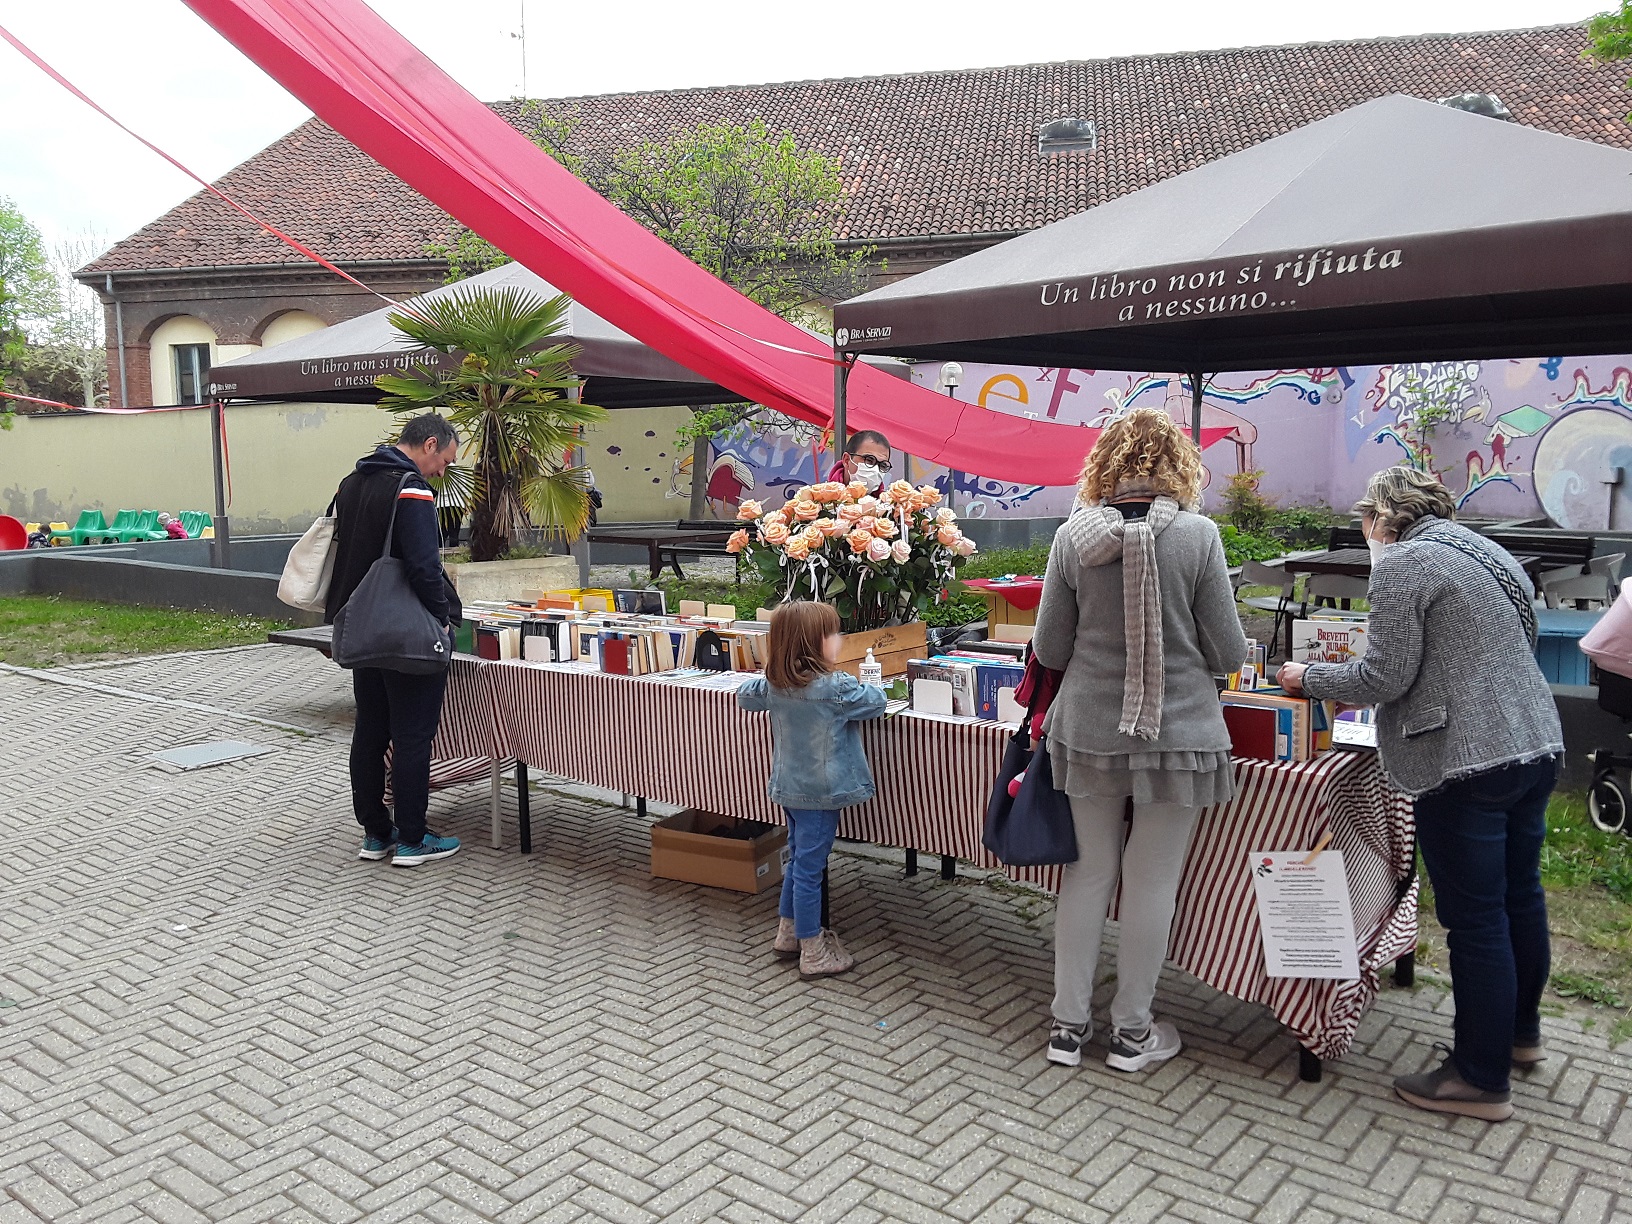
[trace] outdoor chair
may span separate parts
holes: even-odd
[[[138,519],[138,511],[121,509],[117,512],[113,521],[108,525],[106,538],[111,541],[118,542],[127,542],[129,534],[135,527]]]
[[[1345,609],[1349,608],[1352,600],[1367,598],[1369,584],[1367,579],[1343,575],[1316,574],[1309,577],[1305,590],[1306,605],[1315,606],[1340,606]]]
[[[1564,601],[1572,601],[1578,608],[1590,602],[1607,606],[1619,584],[1620,573],[1626,554],[1622,552],[1592,557],[1583,571],[1574,566],[1542,572],[1540,583],[1540,593],[1547,607],[1555,609],[1563,606]]]
[[[79,545],[109,537],[110,531],[101,510],[82,510],[79,515],[73,528],[59,531],[54,528],[51,534],[51,542],[55,544],[61,541]]]
[[[212,518],[208,513],[194,510],[185,510],[180,512],[179,517],[189,539],[197,539],[201,537],[205,529],[212,526]]]
[[[1306,612],[1306,601],[1294,603],[1297,576],[1280,566],[1255,561],[1247,561],[1242,565],[1240,586],[1274,586],[1280,588],[1277,595],[1247,597],[1239,600],[1245,607],[1275,615],[1270,640],[1274,643],[1279,639],[1283,622],[1286,626],[1287,653],[1290,654],[1291,622]]]
[[[120,536],[121,542],[125,543],[164,540],[169,538],[167,533],[158,523],[156,510],[133,511],[133,519]]]

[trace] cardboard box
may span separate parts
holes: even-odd
[[[788,853],[786,827],[754,821],[739,821],[735,818],[688,808],[651,826],[651,876],[677,880],[754,894],[781,884]],[[723,835],[729,830],[738,831],[738,836]]]

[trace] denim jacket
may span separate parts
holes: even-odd
[[[855,721],[877,718],[885,711],[886,697],[882,689],[863,685],[847,672],[837,671],[818,676],[805,689],[774,689],[762,675],[746,681],[737,689],[737,701],[744,710],[770,712],[773,735],[772,771],[767,788],[770,799],[785,807],[804,810],[830,811],[862,803],[874,797],[876,790]]]

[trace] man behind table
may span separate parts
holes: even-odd
[[[380,555],[395,515],[391,554],[403,561],[415,595],[447,631],[463,616],[458,597],[441,564],[435,495],[427,481],[441,476],[456,456],[458,441],[454,428],[441,415],[427,413],[407,421],[397,445],[383,445],[357,462],[355,470],[342,481],[336,497],[335,563],[324,619],[330,624]],[[350,756],[350,774],[354,813],[365,834],[358,858],[407,867],[453,855],[461,848],[457,838],[436,836],[426,829],[431,744],[439,722],[447,673],[412,674],[376,668],[356,668],[353,675],[357,712]],[[384,803],[386,749],[391,748],[395,823]]]

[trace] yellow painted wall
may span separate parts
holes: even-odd
[[[152,393],[152,404],[169,405],[177,403],[172,345],[210,343],[212,362],[226,359],[223,354],[237,356],[253,350],[246,346],[217,347],[215,334],[208,324],[192,316],[179,316],[168,320],[155,330],[150,341]]]
[[[297,310],[293,310],[280,315],[265,326],[262,336],[262,346],[268,348],[321,329],[326,326],[321,319],[308,312]]]
[[[0,435],[0,511],[27,521],[70,521],[84,508],[99,508],[110,516],[119,509],[208,510],[213,508],[209,411],[203,409],[132,416],[18,416],[13,430]],[[337,484],[360,457],[384,441],[394,418],[370,405],[289,404],[229,407],[226,415],[233,493],[229,514],[235,534],[302,531],[327,505]],[[685,408],[618,410],[585,441],[585,454],[606,500],[600,522],[685,518],[687,499],[668,496],[676,457],[675,429],[689,414]]]

